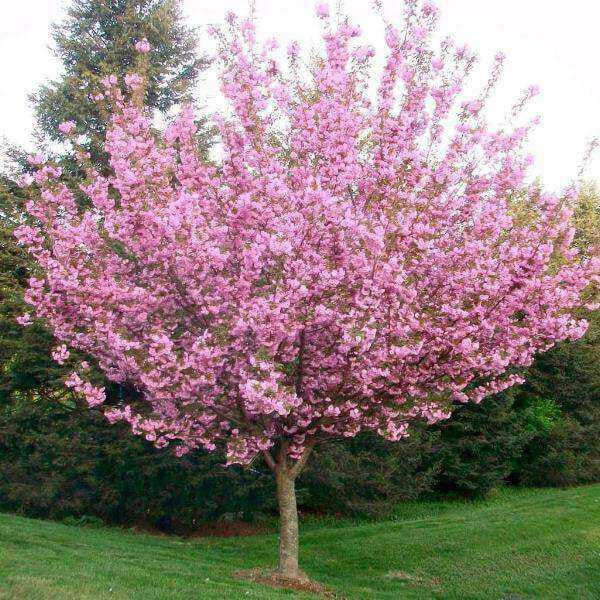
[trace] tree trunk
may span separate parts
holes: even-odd
[[[263,455],[267,464],[274,474],[276,481],[276,492],[279,509],[280,521],[279,567],[278,572],[281,577],[292,580],[305,579],[305,575],[299,570],[299,531],[295,484],[295,480],[304,468],[315,444],[315,440],[309,440],[301,457],[294,461],[289,461],[287,457],[288,444],[284,441],[280,446],[277,461],[269,451],[263,451]]]
[[[279,569],[280,575],[285,578],[296,579],[300,578],[299,563],[299,539],[298,518],[295,487],[295,477],[286,469],[281,469],[276,473],[277,497],[279,507],[280,519]]]

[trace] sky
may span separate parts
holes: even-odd
[[[600,20],[600,3],[590,0],[437,0],[441,11],[440,30],[478,52],[481,62],[473,81],[483,81],[494,54],[501,49],[507,56],[505,76],[490,110],[491,122],[499,121],[523,89],[532,84],[538,84],[543,92],[535,101],[534,112],[543,118],[528,147],[536,160],[533,172],[541,177],[550,189],[560,190],[575,176],[587,143],[593,136],[600,136],[600,78],[597,64],[598,58],[597,39]],[[0,88],[0,137],[28,146],[30,142],[32,119],[26,96],[40,83],[55,76],[60,68],[48,49],[50,24],[61,18],[67,0],[5,0],[0,3],[0,55],[2,59],[3,84]],[[259,32],[264,37],[277,36],[284,44],[294,39],[314,47],[318,42],[319,25],[314,15],[313,0],[255,0]],[[185,14],[191,25],[201,26],[222,21],[225,11],[230,10],[243,14],[247,13],[248,0],[183,0]],[[370,13],[370,0],[344,0],[345,11],[362,27],[366,41],[378,47],[382,36],[381,23]],[[199,84],[198,95],[209,108],[219,100],[214,80],[209,77]],[[383,0],[391,21],[400,14],[401,0]],[[590,163],[589,178],[600,179],[600,157]]]

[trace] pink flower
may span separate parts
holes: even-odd
[[[65,381],[65,385],[70,388],[78,389],[83,383],[82,379],[80,377],[76,372],[72,372],[69,376]]]
[[[16,318],[16,321],[19,325],[24,326],[28,326],[32,324],[33,322],[29,313],[25,313],[25,314],[20,316]]]
[[[443,66],[443,64],[442,60],[438,58],[434,58],[431,62],[432,66],[434,70],[438,71],[442,70]]]
[[[256,31],[255,29],[255,25],[252,20],[246,19],[241,22],[240,28],[244,38],[247,42],[252,44],[255,40],[255,35]]]
[[[138,89],[141,85],[143,81],[142,77],[136,73],[131,74],[127,74],[125,77],[125,82],[128,87],[133,90]]]
[[[479,101],[472,101],[466,105],[466,109],[470,112],[474,114],[480,111],[482,107],[482,103]]]
[[[40,154],[36,154],[34,155],[30,155],[28,158],[28,162],[33,165],[40,165],[44,163],[44,157]]]
[[[464,338],[459,345],[460,350],[465,354],[470,354],[475,351],[479,348],[479,343],[475,342],[468,338]]]
[[[181,457],[188,453],[190,449],[188,447],[181,445],[180,445],[176,447],[174,452],[177,457]]]
[[[398,30],[394,27],[390,25],[390,26],[386,27],[385,38],[386,45],[390,48],[395,49],[400,42],[400,34]]]
[[[330,6],[326,3],[318,3],[316,6],[316,13],[319,18],[324,19],[328,18],[330,14],[329,7]]]
[[[84,396],[88,404],[88,406],[93,407],[98,406],[104,403],[106,399],[105,392],[103,388],[99,388],[86,383],[80,391]]]
[[[150,44],[146,38],[141,39],[143,40],[138,41],[135,45],[135,49],[139,52],[144,54],[149,52],[151,48]]]
[[[65,344],[63,344],[52,351],[52,357],[58,364],[63,365],[68,358],[70,354]]]
[[[124,415],[122,410],[118,408],[114,408],[105,410],[104,415],[111,425],[119,421],[124,419]]]
[[[24,188],[30,186],[34,181],[34,177],[30,174],[25,174],[20,176],[18,180],[18,184],[19,186]]]
[[[82,380],[78,373],[72,372],[69,377],[65,381],[65,385],[80,394],[84,396],[89,406],[93,407],[101,405],[106,399],[104,388],[95,387],[90,383]],[[121,414],[126,416],[126,412],[122,411]],[[64,354],[61,350],[58,351]],[[110,415],[108,418],[111,419]]]
[[[101,81],[101,83],[108,89],[109,89],[114,86],[118,83],[118,78],[114,75],[104,77]]]
[[[355,50],[354,54],[356,58],[360,63],[371,58],[375,55],[375,49],[371,46],[361,46]]]
[[[423,5],[422,9],[424,14],[428,16],[432,14],[437,14],[438,10],[438,8],[435,3],[431,2],[432,1],[428,1],[423,4]]]
[[[76,128],[76,124],[75,122],[71,120],[72,121],[67,121],[60,123],[58,127],[61,132],[66,135],[70,135]]]
[[[417,27],[413,29],[412,34],[417,40],[422,40],[427,37],[428,32],[426,28],[424,27]]]

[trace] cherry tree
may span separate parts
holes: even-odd
[[[532,160],[523,147],[532,123],[518,124],[534,87],[513,107],[511,125],[496,130],[486,123],[485,104],[499,78],[504,58],[497,55],[489,80],[478,95],[464,97],[464,83],[476,60],[471,51],[448,40],[433,44],[438,13],[433,3],[407,0],[402,26],[385,25],[386,55],[380,75],[374,75],[374,48],[360,43],[360,29],[319,3],[316,14],[322,20],[324,51],[308,58],[295,42],[282,52],[275,41],[257,42],[254,23],[229,14],[223,27],[210,29],[219,49],[221,90],[230,108],[214,116],[220,147],[211,161],[198,152],[194,109],[189,105],[159,134],[143,104],[144,73],[107,78],[95,97],[111,116],[104,149],[110,157],[111,175],[96,173],[78,146],[74,123],[60,125],[87,175],[82,203],[62,181],[58,168],[38,155],[30,159],[38,167],[34,177],[22,183],[30,188],[29,220],[16,233],[42,267],[26,293],[33,312],[20,318],[24,326],[34,318],[46,320],[61,343],[54,357],[64,363],[72,348],[90,355],[111,381],[130,384],[139,392],[139,401],[106,408],[104,391],[89,381],[87,362],[77,366],[66,383],[113,422],[123,420],[158,447],[173,446],[176,453],[224,448],[229,463],[248,464],[260,456],[274,473],[281,519],[279,572],[284,578],[300,578],[295,482],[316,444],[370,430],[392,441],[410,435],[410,421],[447,419],[456,402],[476,402],[520,382],[519,369],[560,340],[580,338],[587,326],[572,310],[590,302],[598,275],[598,258],[572,248],[571,207],[576,188],[556,197],[526,178]],[[150,48],[143,39],[136,47],[143,54]]]

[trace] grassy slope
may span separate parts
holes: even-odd
[[[600,598],[600,485],[561,491],[506,491],[487,503],[425,503],[402,505],[394,520],[377,523],[305,524],[302,536],[302,564],[310,575],[350,599],[516,599],[527,598],[592,600]],[[164,599],[309,598],[313,596],[276,590],[231,579],[231,572],[237,569],[275,564],[276,556],[276,535],[266,535],[244,538],[186,540],[137,534],[117,529],[80,528],[0,514],[0,599],[71,599]]]

